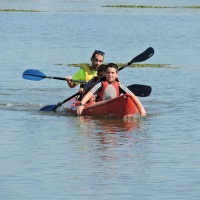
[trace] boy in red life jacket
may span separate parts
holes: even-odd
[[[98,97],[100,101],[108,100],[109,99],[118,97],[122,93],[126,93],[130,94],[136,103],[140,112],[141,116],[146,116],[146,112],[143,106],[140,101],[128,88],[118,81],[118,67],[117,65],[113,63],[109,63],[106,67],[105,71],[106,73],[105,80],[103,80],[95,85],[83,98],[81,101],[80,105],[77,110],[77,114],[80,115],[81,115],[82,112],[84,107],[84,104],[96,94],[97,94]]]

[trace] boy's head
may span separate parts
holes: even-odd
[[[113,68],[117,71],[115,72],[118,73],[118,66],[114,63],[111,63],[107,64],[105,68],[105,72],[106,72],[108,68]]]
[[[105,76],[105,69],[107,65],[103,64],[101,65],[100,65],[97,71],[97,74],[98,78],[101,78]]]
[[[112,83],[117,80],[118,76],[118,67],[117,65],[113,63],[110,63],[106,66],[105,70],[106,76],[105,74],[106,80],[110,83]]]

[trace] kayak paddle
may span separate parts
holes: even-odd
[[[146,60],[150,58],[152,55],[153,57],[154,51],[155,50],[151,47],[148,48],[143,52],[137,56],[133,58],[130,62],[126,63],[125,65],[120,68],[119,67],[119,71],[132,64],[137,62],[141,62]]]
[[[154,53],[154,49],[151,47],[148,48],[143,52],[135,57],[133,59],[118,70],[119,71],[132,64],[137,62],[141,62],[146,60],[150,58]],[[57,109],[59,107],[63,104],[71,99],[76,96],[80,94],[78,91],[77,93],[68,98],[61,102],[60,102],[56,105],[49,105],[45,106],[38,111],[54,111],[54,113]],[[101,81],[97,81],[97,82],[91,85],[87,88],[85,88],[85,92],[86,91],[92,87],[99,82]],[[141,94],[145,94],[143,91]],[[149,95],[151,93],[151,89],[150,91]],[[148,87],[150,87],[149,85]]]
[[[53,79],[62,80],[67,81],[65,80],[67,79],[58,77],[46,76],[45,74],[38,70],[32,69],[27,69],[29,70],[25,70],[22,76],[25,79],[29,80],[38,81],[42,80],[46,78]],[[71,81],[75,82],[86,83],[86,81],[74,80]]]
[[[144,85],[134,84],[126,87],[137,96],[142,97],[146,97],[150,95],[152,90],[150,86]],[[49,105],[45,106],[38,111],[54,111],[54,113],[57,109],[59,107],[63,104],[79,94],[79,92],[66,99],[62,102],[60,102],[56,105]]]
[[[152,90],[153,89],[149,86],[145,85],[134,84],[126,87],[131,91],[131,92],[137,96],[142,97],[146,97],[150,95]]]

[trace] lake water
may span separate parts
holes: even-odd
[[[58,1],[54,0],[34,1],[1,0],[0,9],[34,9],[48,12],[0,12],[0,67],[1,71],[0,88],[0,110],[1,114],[0,127],[0,198],[6,200],[30,200],[91,199],[126,199],[155,200],[166,199],[195,200],[200,199],[200,126],[199,121],[200,105],[199,90],[200,80],[200,59],[199,43],[200,21],[200,10],[179,8],[173,9],[122,9],[101,7],[104,5],[123,4],[171,6],[199,5],[199,1],[191,0],[150,1],[146,0],[138,1],[125,0],[127,1],[66,0]],[[72,63],[90,62],[90,57],[94,49],[100,49],[106,52],[105,62],[121,62],[126,63],[150,46],[155,49],[155,55],[143,63],[168,64],[179,68],[127,68],[120,72],[120,79],[125,85],[138,84],[143,84],[152,86],[152,95],[140,99],[147,111],[147,117],[125,120],[121,120],[68,116],[64,115],[59,109],[56,113],[37,112],[41,107],[51,104],[56,104],[77,92],[77,88],[70,89],[64,81],[52,80],[47,79],[37,82],[22,79],[22,73],[27,69],[37,69],[50,76],[66,77],[75,73],[79,68],[65,66]]]

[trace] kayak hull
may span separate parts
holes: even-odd
[[[105,117],[109,117],[120,118],[129,117],[138,114],[138,108],[134,100],[130,94],[124,94],[122,96],[105,101],[96,102],[88,103],[85,104],[82,114],[82,116],[88,116]],[[76,113],[79,103],[80,105],[80,101],[77,101],[76,98],[74,98],[67,102],[63,105],[64,109],[67,113],[78,114]]]

